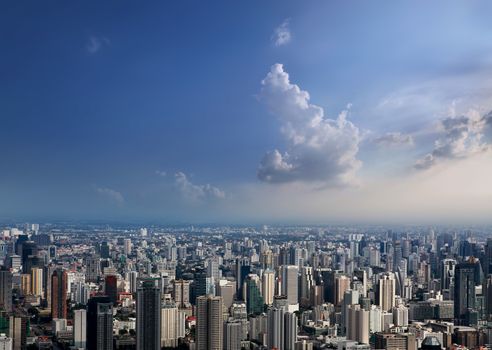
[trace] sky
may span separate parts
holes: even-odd
[[[289,223],[492,223],[492,128],[492,23],[490,19],[492,4],[488,1],[273,1],[117,1],[4,1],[0,5],[0,218],[144,221],[160,222]]]

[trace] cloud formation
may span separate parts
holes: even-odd
[[[291,34],[289,24],[290,26],[290,19],[285,19],[275,30],[273,35],[272,36],[272,40],[277,47],[282,46],[288,44],[291,40]]]
[[[470,110],[467,114],[459,116],[453,116],[445,118],[440,122],[440,127],[441,137],[435,141],[433,150],[415,163],[414,167],[417,169],[428,169],[439,163],[441,160],[467,158],[490,149],[490,145],[487,141],[485,137],[492,124],[492,112],[481,116],[477,110]]]
[[[119,192],[113,189],[104,187],[96,187],[96,192],[103,196],[104,196],[114,203],[118,205],[122,205],[125,201],[124,196]]]
[[[412,146],[414,143],[413,137],[408,134],[404,134],[400,132],[390,132],[378,137],[377,137],[372,141],[378,145],[391,147],[394,146]]]
[[[260,163],[257,175],[260,180],[271,183],[281,183],[298,181],[305,182],[315,182],[319,184],[330,186],[350,185],[355,183],[355,174],[362,164],[357,158],[361,136],[358,128],[347,119],[348,110],[342,111],[336,119],[325,118],[323,108],[310,103],[309,92],[301,90],[299,86],[290,82],[288,73],[284,69],[282,64],[275,64],[262,82],[260,100],[267,105],[271,113],[277,116],[281,124],[281,131],[285,138],[288,146],[288,151],[282,152],[276,149],[267,153]]]
[[[94,36],[90,37],[88,42],[86,46],[86,49],[89,54],[94,54],[100,51],[105,45],[109,45],[110,43],[109,39],[105,37],[99,37]]]
[[[216,187],[209,184],[199,185],[193,184],[183,172],[177,172],[175,175],[175,184],[181,194],[184,198],[193,202],[198,202],[208,200],[220,199],[224,199],[226,195],[224,191]]]
[[[165,177],[167,176],[167,172],[165,171],[157,170],[156,169],[155,174],[159,176]]]

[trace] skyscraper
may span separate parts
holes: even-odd
[[[167,302],[162,305],[161,314],[161,347],[177,347],[178,343],[178,308],[174,302]]]
[[[174,288],[173,292],[174,296],[174,299],[179,309],[180,308],[184,308],[189,306],[190,302],[190,281],[186,280],[175,280],[174,283]]]
[[[350,278],[344,275],[340,275],[335,278],[335,282],[334,305],[336,306],[341,305],[342,302],[346,291],[351,288],[350,287]]]
[[[13,341],[13,345],[12,350],[25,350],[27,345],[27,318],[22,316],[10,316],[9,323],[9,335]]]
[[[117,276],[115,275],[106,275],[105,278],[104,290],[106,295],[110,298],[111,302],[114,304],[116,303],[118,298],[117,283]]]
[[[84,308],[79,310],[74,310],[73,336],[74,347],[78,349],[79,348],[85,349],[87,341],[87,331],[86,327],[87,323],[87,312]]]
[[[292,313],[288,312],[284,314],[284,326],[285,328],[284,333],[285,337],[284,342],[284,349],[287,350],[295,350],[296,343],[297,339],[297,317],[295,313]]]
[[[292,305],[298,304],[298,266],[292,265],[283,265],[282,268],[282,292],[287,298],[289,304]]]
[[[244,284],[243,290],[245,294],[245,299],[247,307],[248,314],[258,314],[263,312],[263,308],[264,302],[260,292],[259,283],[259,277],[255,274],[249,274],[246,278]]]
[[[475,286],[475,262],[471,257],[470,260],[456,265],[455,270],[454,302],[454,309],[455,325],[466,325],[467,314],[475,308],[475,301],[476,297]]]
[[[107,296],[95,296],[89,299],[87,310],[87,350],[113,350],[113,306],[110,300]]]
[[[369,344],[369,311],[364,310],[358,305],[349,305],[348,310],[347,317],[348,315],[347,329],[347,339],[356,341],[360,343]]]
[[[197,298],[197,317],[196,336],[197,350],[222,350],[223,344],[223,320],[222,299],[221,297],[207,296],[201,296]]]
[[[137,331],[137,350],[160,350],[161,346],[161,295],[160,280],[157,278],[141,278],[138,282],[136,306],[137,310],[136,333]]]
[[[378,286],[378,304],[383,312],[387,312],[392,310],[395,305],[395,292],[396,288],[394,275],[391,273],[387,273],[382,275],[379,279]]]
[[[274,271],[270,270],[266,270],[263,274],[262,279],[262,294],[264,301],[264,303],[268,305],[272,305],[275,293],[275,275]]]
[[[231,350],[241,350],[242,327],[242,323],[236,320],[225,322],[224,327],[224,349]]]
[[[285,332],[284,325],[284,316],[285,312],[283,308],[272,307],[268,309],[267,316],[267,345],[269,349],[275,348],[280,349],[284,349]]]
[[[12,311],[12,273],[8,270],[3,267],[0,271],[0,308],[8,312]]]
[[[33,267],[31,270],[31,291],[33,295],[41,297],[43,296],[43,268]]]
[[[67,283],[68,279],[67,272],[61,269],[56,269],[53,273],[51,281],[51,301],[52,319],[67,319]]]

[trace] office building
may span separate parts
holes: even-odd
[[[113,350],[113,305],[110,299],[106,296],[95,296],[89,299],[87,310],[87,350]]]
[[[196,336],[196,350],[222,350],[223,346],[223,305],[221,297],[207,296],[199,296],[197,299],[197,313]]]
[[[74,310],[73,315],[74,315],[73,324],[73,339],[74,347],[78,349],[86,349],[87,341],[87,328],[86,330],[87,322],[87,311],[84,309],[80,309],[78,310]]]
[[[56,269],[53,273],[51,280],[51,303],[52,319],[67,319],[67,296],[68,280],[67,271],[60,269]]]
[[[137,339],[137,350],[160,350],[161,346],[161,293],[160,280],[157,278],[143,278],[138,280],[137,297],[136,303],[137,315],[136,327]]]

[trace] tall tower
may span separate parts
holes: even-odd
[[[456,265],[455,270],[454,307],[455,325],[466,325],[467,314],[475,308],[476,295],[475,288],[475,271],[476,267],[474,262],[471,258],[468,262],[464,262]]]
[[[143,278],[138,280],[136,307],[137,305],[137,319],[136,323],[137,339],[137,350],[160,350],[161,346],[161,337],[160,333],[161,329],[161,295],[160,280],[156,278]]]
[[[184,308],[189,306],[190,300],[190,281],[186,280],[175,280],[174,283],[174,299],[179,309],[180,308]]]
[[[297,340],[297,317],[295,313],[286,312],[284,315],[285,334],[284,347],[285,350],[294,350],[296,349],[295,345]]]
[[[298,266],[292,265],[283,265],[282,268],[282,294],[286,295],[289,304],[291,305],[298,304]]]
[[[117,276],[115,275],[106,275],[105,278],[105,285],[104,283],[105,294],[110,298],[111,302],[116,303],[118,298],[117,283]]]
[[[263,312],[263,308],[264,302],[260,292],[259,283],[259,277],[255,274],[249,274],[245,280],[243,288],[245,295],[244,299],[246,302],[248,314],[258,314]]]
[[[378,287],[378,298],[379,302],[378,304],[381,308],[383,312],[390,312],[395,305],[395,294],[396,290],[394,274],[390,273],[386,273],[380,277]]]
[[[0,308],[1,308],[8,312],[12,312],[12,273],[8,270],[3,268],[0,271]]]
[[[67,319],[67,286],[68,276],[66,271],[61,269],[56,269],[53,273],[51,281],[51,301],[52,319]]]
[[[33,267],[31,270],[31,290],[33,295],[41,297],[43,296],[43,268]]]
[[[178,346],[178,309],[173,302],[163,304],[161,311],[161,347],[170,347],[174,348]]]
[[[80,348],[85,349],[87,341],[87,332],[86,328],[87,322],[87,312],[84,308],[79,310],[75,310],[74,313],[73,336],[74,347],[78,349]]]
[[[9,323],[9,335],[13,340],[13,345],[12,350],[22,350],[26,349],[27,343],[27,318],[22,316],[10,316]]]
[[[342,302],[346,291],[350,289],[350,285],[351,279],[348,277],[344,275],[340,275],[335,278],[335,289],[334,298],[335,296],[334,302],[335,306],[341,305]]]
[[[223,320],[222,299],[221,297],[207,296],[197,297],[197,321],[196,336],[197,350],[222,350],[223,346]]]
[[[350,305],[348,308],[347,336],[347,339],[359,342],[360,343],[369,344],[369,323],[370,319],[369,315],[369,311],[364,310],[358,305]]]
[[[107,296],[95,296],[89,299],[87,311],[87,350],[113,350],[113,306],[110,300]]]
[[[284,313],[285,313],[283,308],[269,308],[267,315],[267,333],[268,337],[267,344],[269,349],[275,348],[278,349],[284,349]]]
[[[272,305],[273,303],[274,296],[275,292],[275,275],[274,271],[270,270],[266,270],[263,274],[262,279],[262,294],[264,301],[264,303],[268,305]]]

